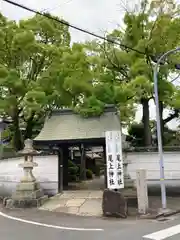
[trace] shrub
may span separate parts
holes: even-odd
[[[93,177],[93,172],[89,169],[87,169],[86,172],[86,178],[88,179],[92,179]]]
[[[68,163],[68,176],[69,182],[73,182],[77,181],[79,168],[78,167],[73,161],[69,160]]]
[[[69,160],[68,161],[68,167],[75,167],[76,165],[73,161]]]
[[[78,167],[76,166],[72,167],[69,167],[68,170],[69,174],[72,175],[76,175],[78,172]]]

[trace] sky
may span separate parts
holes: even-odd
[[[107,0],[50,0],[52,1],[46,0],[14,0],[14,1],[25,5],[36,10],[41,11],[48,10],[52,14],[56,15],[81,28],[83,28],[103,36],[105,32],[109,32],[118,26],[123,27],[123,22],[124,8],[130,9],[134,6],[138,4],[139,0],[132,1],[130,0],[121,0],[123,1],[115,0],[111,1]],[[0,0],[0,9],[3,15],[13,20],[18,20],[30,17],[32,14],[27,11],[11,5]],[[93,37],[75,30],[71,30],[72,41],[83,41],[92,39]],[[153,101],[150,101],[150,115],[151,119],[155,119],[156,114],[155,111],[155,106]],[[136,115],[136,121],[140,121],[142,117],[142,108],[143,107],[139,106]],[[169,128],[175,129],[178,123],[174,120],[169,123]],[[164,112],[164,117],[168,116],[168,112],[166,109]]]

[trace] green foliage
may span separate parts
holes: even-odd
[[[70,182],[74,182],[78,180],[79,176],[79,168],[73,161],[69,160],[68,163],[68,178]],[[91,179],[93,178],[93,174],[92,170],[88,169],[86,169],[86,175],[87,179]]]
[[[166,126],[164,129],[163,139],[164,141],[164,145],[167,146],[179,146],[179,139],[177,138],[179,138],[178,134],[179,136],[178,132],[174,131],[170,129]]]
[[[99,100],[94,96],[90,96],[90,97],[85,99],[82,104],[80,102],[80,104],[76,106],[75,111],[76,112],[80,114],[85,117],[98,116],[102,114],[104,109],[104,103]]]
[[[4,81],[2,80],[8,76],[8,73],[7,68],[2,65],[0,65],[0,79],[3,79],[0,81]]]
[[[32,128],[38,123],[43,122],[45,114],[48,112],[58,108],[76,106],[82,97],[91,93],[91,72],[88,65],[83,47],[79,44],[74,44],[70,47],[70,35],[68,27],[53,20],[48,19],[41,16],[37,15],[29,19],[20,21],[18,25],[16,22],[9,21],[1,15],[0,18],[0,37],[1,35],[0,45],[0,113],[11,117],[14,125],[14,143],[21,142],[21,135],[20,126],[22,125],[26,128],[25,133],[25,137],[32,138]],[[14,146],[18,149],[21,146]]]
[[[1,136],[2,139],[6,139],[10,137],[11,136],[11,132],[9,128],[6,128],[6,129],[2,131]]]
[[[142,123],[137,123],[135,122],[131,124],[128,129],[129,139],[129,140],[133,146],[144,146],[144,140],[143,142],[144,136],[144,127]]]
[[[75,167],[76,165],[73,161],[69,160],[68,161],[68,167],[70,168],[71,167]]]
[[[69,182],[73,182],[77,181],[79,174],[79,169],[78,167],[73,161],[69,160],[68,163],[68,178]]]
[[[78,171],[78,167],[76,166],[72,167],[69,167],[68,169],[70,177],[72,175],[77,175]]]
[[[88,179],[92,179],[93,178],[93,174],[92,170],[88,169],[86,169],[86,178]]]
[[[96,165],[94,170],[95,176],[98,176],[98,178],[101,174],[101,169],[99,165]]]
[[[95,40],[81,44],[79,43],[70,44],[71,39],[68,26],[61,24],[57,22],[38,15],[26,20],[23,20],[18,23],[10,21],[0,14],[0,114],[10,116],[13,121],[13,140],[16,149],[20,148],[20,143],[22,140],[21,127],[25,128],[24,138],[31,138],[34,129],[38,126],[42,126],[44,120],[45,114],[55,109],[66,107],[72,107],[74,111],[85,117],[98,116],[104,112],[104,108],[106,104],[114,104],[120,112],[120,117],[123,125],[127,125],[133,122],[135,115],[137,104],[143,103],[142,99],[149,100],[154,98],[153,81],[153,69],[152,56],[158,57],[165,52],[179,45],[180,39],[180,29],[179,6],[172,1],[153,1],[141,0],[139,4],[139,9],[135,11],[126,12],[124,18],[124,31],[118,28],[107,34],[107,38],[136,49],[144,54],[110,43]],[[180,62],[180,54],[175,54],[167,59],[168,63],[161,67],[158,75],[159,81],[159,92],[160,100],[165,107],[178,109],[180,105],[180,90],[168,81],[169,74],[175,73],[174,64]]]
[[[171,101],[171,105],[176,109],[179,109],[180,107],[180,88],[178,87],[177,87],[175,92],[174,90],[174,93],[171,99],[168,100]]]
[[[147,116],[148,109],[146,104],[150,99],[154,98],[153,79],[153,55],[157,58],[167,51],[179,45],[180,37],[180,28],[179,7],[174,1],[151,1],[143,0],[139,2],[138,10],[126,12],[124,19],[124,31],[118,28],[107,34],[107,38],[112,39],[120,43],[135,49],[140,52],[134,51],[125,47],[120,47],[115,44],[104,42],[95,41],[85,44],[85,48],[88,52],[88,60],[93,70],[93,99],[98,99],[92,103],[99,106],[101,102],[104,104],[115,104],[121,111],[121,118],[124,124],[132,123],[134,117],[137,104],[143,104],[143,114],[146,124],[143,129],[145,137],[152,133],[150,131],[149,113]],[[179,90],[173,84],[168,81],[169,74],[175,73],[175,63],[179,63],[180,59],[179,55],[176,54],[167,58],[168,63],[160,67],[158,76],[159,80],[159,96],[163,106],[171,108],[175,107],[179,108]],[[88,113],[88,107],[98,113],[100,112],[86,103],[85,113]],[[85,99],[84,102],[88,102],[89,98]],[[151,136],[147,138],[152,139]],[[143,99],[148,101],[142,101]]]

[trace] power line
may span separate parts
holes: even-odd
[[[47,18],[51,20],[53,20],[61,24],[63,24],[76,30],[87,34],[103,40],[113,44],[117,45],[126,49],[128,49],[136,52],[143,55],[146,55],[146,53],[133,48],[126,45],[125,45],[113,40],[102,36],[81,28],[72,24],[69,24],[68,22],[58,19],[54,17],[53,17],[47,13],[40,12],[36,10],[35,10],[23,5],[10,0],[1,0],[3,1],[20,8],[28,11],[39,15]],[[154,62],[156,63],[158,58],[158,57],[151,55],[149,55],[150,59]],[[180,64],[175,64],[175,68],[179,70],[180,70]],[[159,63],[162,65],[164,65],[164,63]],[[68,1],[70,2],[72,0]]]
[[[140,51],[136,49],[130,47],[123,44],[119,43],[118,42],[105,37],[99,35],[89,31],[81,28],[72,24],[70,24],[64,21],[51,16],[52,15],[46,14],[48,13],[43,13],[39,11],[32,9],[26,6],[19,3],[13,2],[15,1],[7,0],[3,0],[3,1],[15,6],[23,9],[28,11],[45,17],[49,19],[53,20],[57,22],[65,25],[74,29],[95,37],[108,42],[119,46],[124,48],[127,49],[137,52],[137,53],[145,55],[145,52]]]
[[[39,11],[42,13],[49,12],[53,11],[62,6],[66,4],[70,4],[68,3],[72,2],[72,0],[68,0],[68,1],[61,3],[57,5],[52,8],[41,9],[43,10]]]

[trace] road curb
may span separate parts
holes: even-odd
[[[180,209],[176,210],[171,210],[167,212],[163,213],[156,213],[154,214],[150,213],[143,215],[139,215],[139,218],[142,219],[147,219],[158,220],[160,218],[164,217],[164,218],[172,216],[180,213]]]

